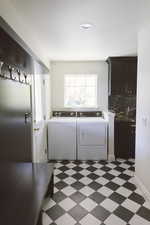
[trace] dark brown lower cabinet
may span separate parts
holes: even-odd
[[[115,135],[114,133],[115,139],[115,157],[118,158],[125,158],[123,159],[135,158],[135,123],[126,121],[120,121],[116,120],[115,123]]]

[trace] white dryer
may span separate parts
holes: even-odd
[[[98,160],[107,159],[107,121],[104,119],[100,117],[80,117],[78,118],[77,119],[77,156],[78,160]]]

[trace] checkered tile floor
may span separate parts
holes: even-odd
[[[46,199],[43,208],[43,225],[126,225],[124,224],[133,225],[150,225],[150,206],[148,202],[145,202],[139,190],[135,187],[133,178],[134,170],[134,161],[129,161],[121,160],[119,161],[110,162],[102,161],[90,161],[86,162],[68,161],[56,162],[54,174],[55,174],[55,191],[53,199]]]

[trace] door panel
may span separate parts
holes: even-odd
[[[13,161],[32,161],[31,136],[31,117],[28,116],[31,115],[30,90],[30,86],[9,80],[0,79],[0,144],[1,148],[0,155],[0,160]],[[25,121],[25,114],[28,115]]]

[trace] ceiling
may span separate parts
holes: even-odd
[[[34,32],[35,39],[37,35],[42,47],[45,51],[46,56],[51,60],[101,60],[105,59],[109,56],[113,56],[136,55],[137,51],[137,29],[138,23],[137,18],[137,0],[25,0],[10,0],[24,21]],[[89,30],[83,30],[79,27],[81,23],[90,23],[94,26]]]

